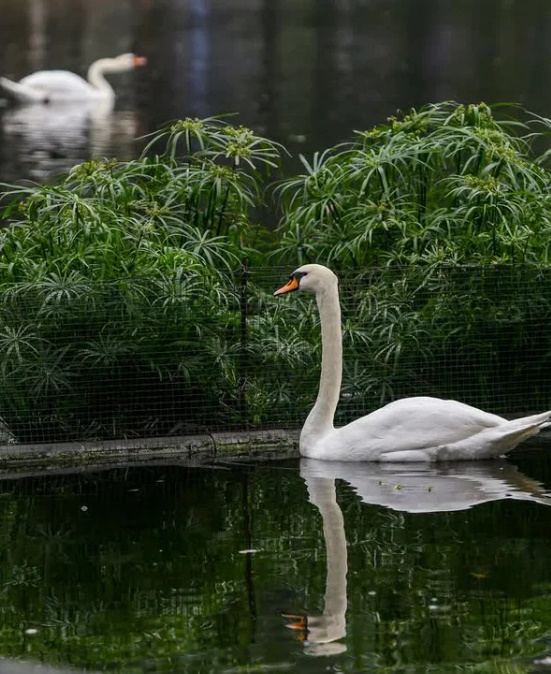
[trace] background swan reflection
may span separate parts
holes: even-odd
[[[136,111],[104,110],[100,104],[69,104],[18,106],[4,110],[1,116],[2,124],[0,128],[0,165],[4,158],[10,157],[10,172],[4,175],[5,179],[15,181],[25,176],[39,182],[50,180],[57,175],[68,172],[75,165],[93,158],[100,158],[114,155],[121,159],[133,157],[136,153],[136,137],[140,132]]]

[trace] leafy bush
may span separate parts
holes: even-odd
[[[215,119],[189,120],[178,122],[154,136],[140,159],[124,163],[91,161],[76,167],[60,185],[12,190],[13,201],[6,211],[13,221],[0,235],[0,374],[0,404],[1,416],[18,439],[27,441],[187,432],[222,419],[227,424],[236,423],[236,383],[239,378],[235,349],[239,347],[239,297],[232,276],[244,256],[254,257],[259,232],[249,213],[259,204],[261,173],[277,165],[279,148],[242,127],[234,127]]]
[[[279,240],[272,254],[275,261],[292,260],[294,265],[319,261],[337,270],[342,277],[345,339],[345,373],[340,412],[343,421],[403,395],[424,394],[453,397],[500,412],[551,407],[551,392],[549,388],[551,341],[546,327],[551,319],[551,278],[549,274],[551,230],[551,174],[546,167],[550,150],[535,156],[537,146],[547,147],[551,121],[533,116],[527,124],[512,119],[497,119],[486,104],[464,106],[446,102],[411,111],[370,130],[357,132],[354,141],[315,154],[311,159],[301,157],[305,172],[282,181],[277,188],[283,210]],[[303,349],[310,339],[300,323],[294,323],[291,339]]]
[[[278,259],[298,258],[299,262],[316,261],[359,271],[378,266],[421,264],[550,263],[551,204],[549,172],[543,167],[548,154],[532,159],[529,151],[535,139],[548,132],[549,120],[533,119],[543,125],[538,135],[518,121],[496,119],[486,104],[464,106],[445,102],[411,112],[371,130],[356,133],[356,141],[315,154],[312,160],[301,157],[306,172],[282,182],[278,189],[284,211],[276,255]]]
[[[530,158],[551,128],[551,120],[531,119],[541,127],[536,135],[527,124],[494,118],[491,108],[440,103],[355,135],[357,140],[302,160],[307,172],[278,184],[283,220],[270,249],[267,244],[270,234],[254,221],[263,205],[264,178],[279,165],[280,146],[218,119],[180,121],[153,135],[140,160],[92,162],[77,166],[61,184],[9,190],[8,226],[0,232],[0,436],[5,422],[18,441],[155,436],[255,425],[299,426],[312,404],[318,385],[320,350],[315,304],[307,296],[276,302],[271,295],[292,267],[309,260],[329,264],[341,277],[346,372],[337,422],[345,422],[402,395],[426,394],[457,398],[500,413],[551,407],[548,323],[551,319],[549,152]]]

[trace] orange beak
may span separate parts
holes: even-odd
[[[308,626],[307,628],[307,616],[295,614],[282,613],[283,617],[295,620],[296,621],[285,625],[285,627],[300,632],[297,636],[301,642],[307,639]]]
[[[292,276],[287,284],[274,292],[274,296],[282,295],[299,289],[299,283],[298,279],[294,276]]]
[[[147,58],[142,56],[135,56],[134,59],[134,65],[135,67],[148,65],[147,64]]]

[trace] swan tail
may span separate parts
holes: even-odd
[[[519,444],[525,440],[539,433],[542,424],[535,424],[525,428],[517,429],[507,434],[498,444],[497,451],[493,454],[497,456],[500,454],[505,454],[511,451]]]
[[[0,77],[0,88],[11,98],[22,103],[33,103],[48,102],[45,93],[20,84],[4,77]]]
[[[537,414],[529,416],[511,420],[510,425],[517,425],[521,427],[526,427],[534,425],[538,426],[538,430],[551,426],[551,410],[546,412]]]
[[[546,413],[538,414],[507,421],[501,424],[487,428],[483,431],[458,442],[437,447],[432,450],[426,450],[432,460],[444,461],[453,460],[467,460],[490,459],[505,455],[527,439],[539,433],[541,429],[547,427],[551,420],[551,411]]]
[[[511,424],[516,424],[516,428],[513,431],[510,436],[512,443],[511,447],[505,450],[507,452],[511,451],[515,447],[526,439],[539,433],[543,429],[551,427],[551,411],[539,414],[520,418],[512,421]]]
[[[549,416],[541,415],[536,415],[533,417],[528,417],[521,419],[515,420],[509,424],[497,434],[494,442],[489,442],[488,446],[490,450],[487,458],[492,458],[509,453],[521,443],[527,439],[539,433],[543,425],[547,423]],[[482,454],[480,458],[486,458]]]

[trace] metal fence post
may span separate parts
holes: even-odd
[[[239,368],[238,391],[238,397],[240,421],[243,428],[248,427],[247,390],[247,358],[248,338],[247,331],[248,309],[247,305],[248,297],[248,261],[246,257],[243,257],[241,263],[240,288],[240,345]]]

